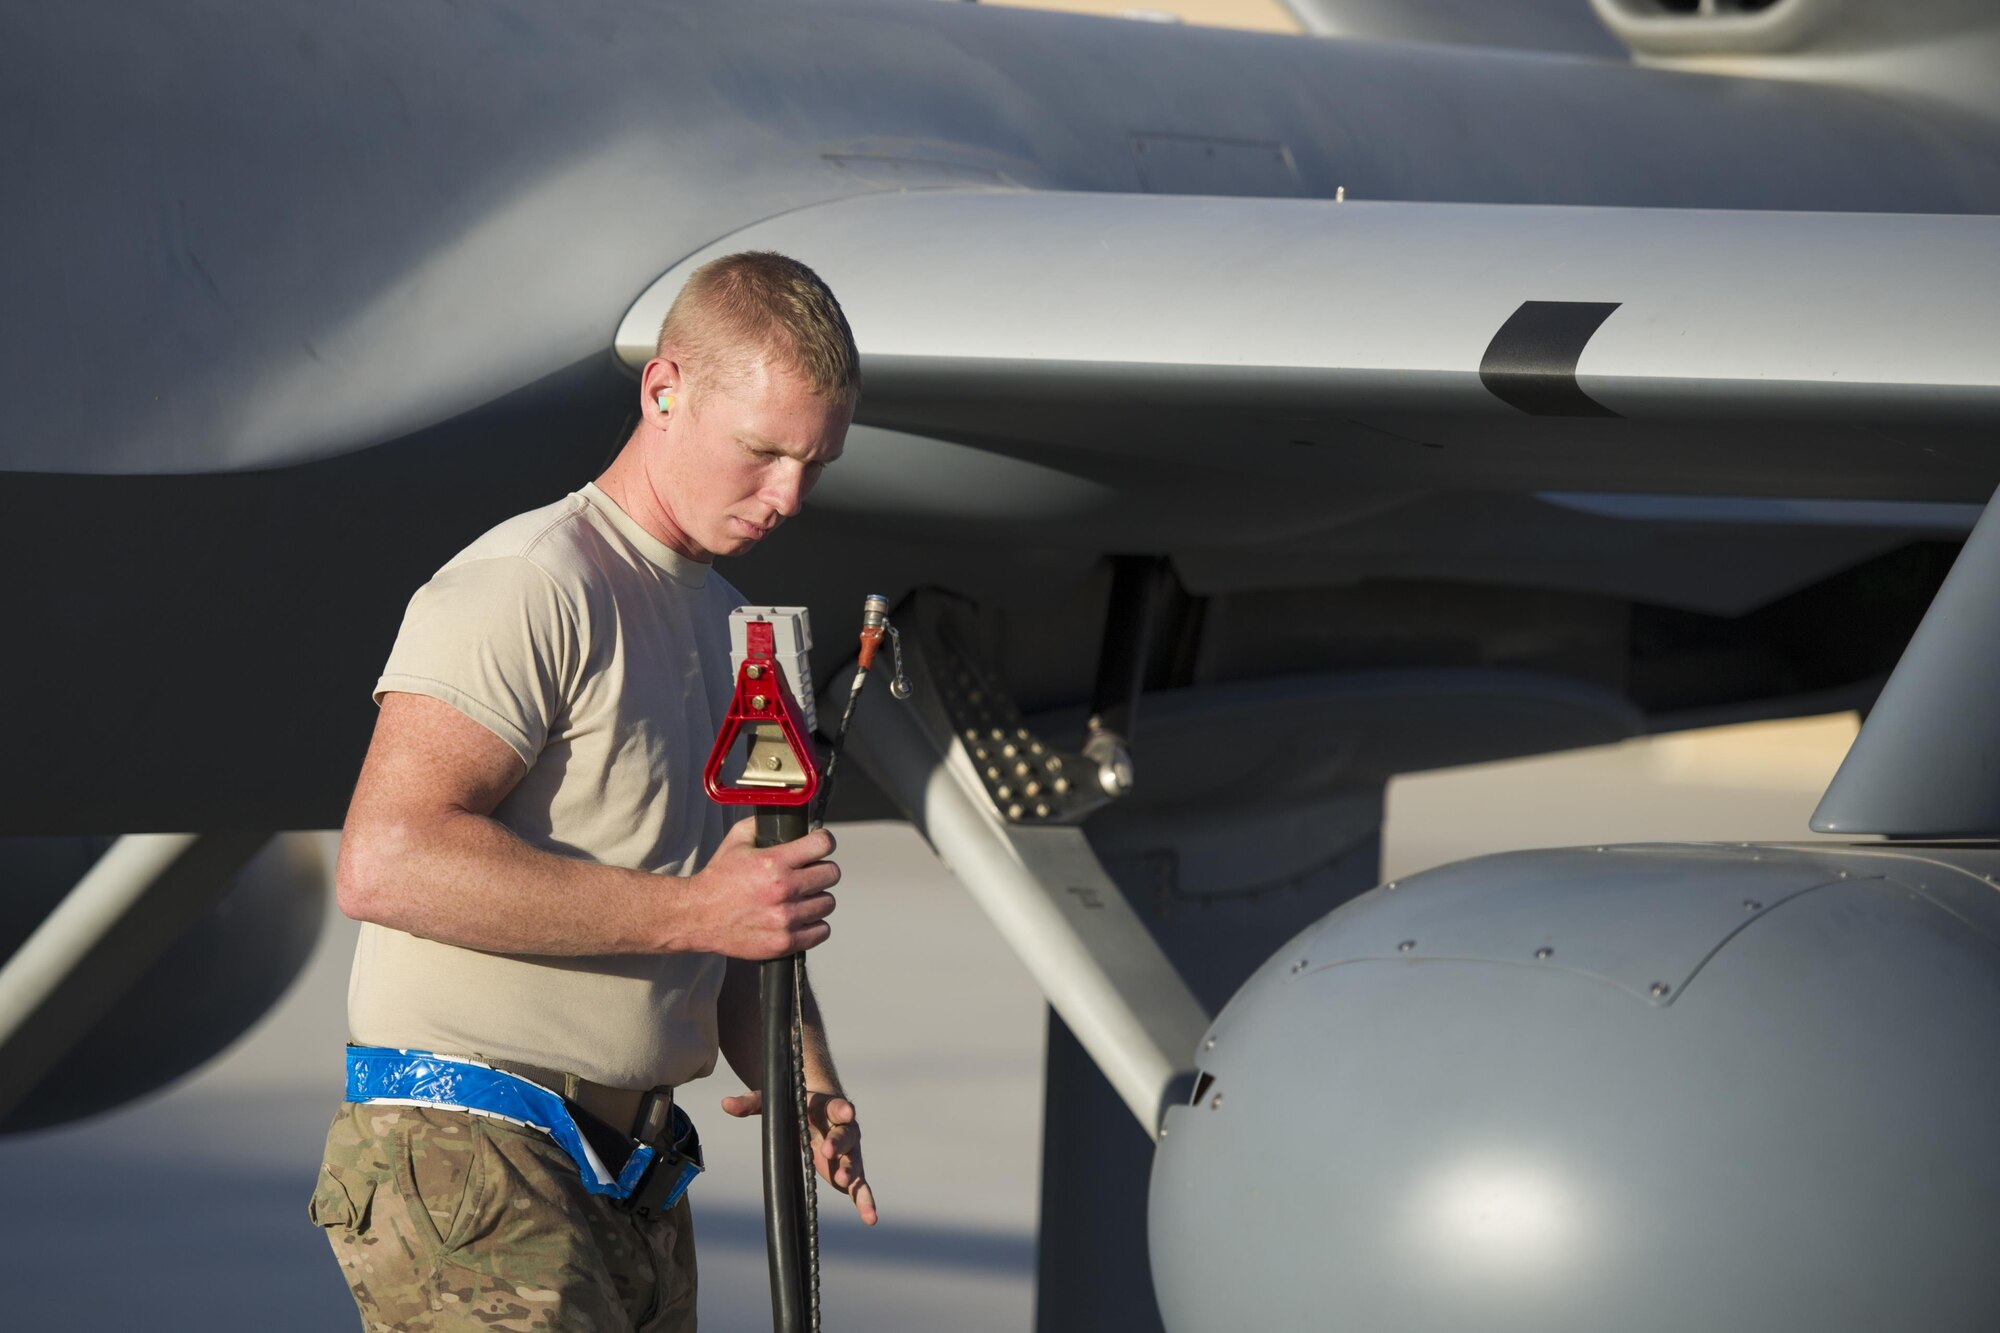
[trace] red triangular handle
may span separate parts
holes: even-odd
[[[722,804],[794,807],[808,805],[817,792],[821,778],[816,756],[800,711],[781,667],[775,659],[769,625],[751,624],[747,657],[740,668],[728,714],[704,769],[704,785],[712,800]],[[793,785],[734,785],[723,782],[723,767],[746,726],[776,726],[789,748],[804,782]]]

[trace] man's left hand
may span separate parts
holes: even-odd
[[[846,1097],[823,1092],[807,1092],[807,1111],[813,1142],[813,1157],[818,1174],[836,1189],[850,1197],[862,1221],[871,1226],[877,1223],[878,1215],[872,1192],[865,1178],[861,1154],[861,1133],[855,1108]],[[720,1105],[725,1112],[740,1119],[760,1115],[763,1104],[762,1092],[755,1091],[723,1098]]]

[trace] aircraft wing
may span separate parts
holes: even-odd
[[[778,216],[726,237],[675,266],[633,306],[617,334],[621,359],[643,365],[668,302],[695,265],[729,251],[769,247],[806,259],[841,296],[865,358],[862,424],[1007,453],[1083,476],[1178,465],[1411,488],[1980,501],[2000,478],[2000,218],[1189,197],[984,190],[911,192],[851,198]]]

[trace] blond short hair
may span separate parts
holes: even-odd
[[[750,251],[722,256],[698,267],[677,295],[663,321],[657,345],[658,356],[673,355],[681,364],[691,402],[708,388],[733,381],[761,357],[772,357],[799,374],[817,397],[837,399],[858,395],[861,380],[858,351],[842,308],[826,284],[806,265],[774,251]]]

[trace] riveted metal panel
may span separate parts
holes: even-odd
[[[1744,926],[1800,894],[1867,872],[1831,863],[1802,850],[1689,846],[1610,846],[1512,853],[1463,862],[1376,889],[1325,920],[1285,967],[1292,980],[1331,967],[1375,960],[1420,964],[1450,960],[1516,964],[1590,976],[1654,1004],[1673,1003],[1708,958]]]

